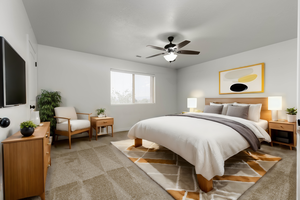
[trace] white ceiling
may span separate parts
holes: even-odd
[[[142,0],[23,0],[26,9],[38,42],[40,44],[127,60],[165,67],[178,68],[185,67],[275,43],[291,39],[297,37],[297,0],[165,0],[152,0],[148,1]],[[202,51],[198,56],[184,55],[178,55],[177,60],[169,64],[162,56],[146,59],[145,57],[162,52],[145,46],[152,45],[163,47],[168,43],[167,36],[175,36],[174,43],[178,43],[184,40],[191,40],[190,44],[181,49]],[[141,55],[142,58],[135,57]]]

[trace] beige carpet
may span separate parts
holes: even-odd
[[[52,146],[51,154],[52,160],[52,164],[49,168],[46,183],[46,200],[68,200],[79,199],[90,200],[99,199],[103,200],[107,199],[116,200],[170,200],[175,199],[135,164],[131,161],[120,151],[111,144],[111,141],[119,141],[128,139],[126,131],[115,133],[113,137],[104,135],[98,138],[98,142],[94,138],[91,142],[86,138],[82,138],[72,139],[72,149],[68,149],[68,140],[58,142],[56,147]],[[272,147],[267,144],[262,144],[262,151],[282,158],[282,160],[272,167],[266,175],[244,193],[238,200],[296,200],[296,150],[292,151],[283,146],[275,145]],[[33,200],[41,199],[38,197],[26,198]]]
[[[227,160],[225,163],[225,176],[216,176],[214,179],[214,189],[206,194],[199,189],[195,175],[194,166],[190,164],[182,158],[166,148],[149,141],[143,140],[143,146],[135,148],[133,145],[134,141],[132,140],[122,140],[124,141],[113,142],[111,143],[121,151],[133,162],[137,165],[176,199],[181,200],[196,199],[208,200],[215,199],[223,200],[232,199],[237,199],[248,189],[258,181],[261,177],[265,175],[267,171],[275,165],[282,158],[269,155],[262,152],[252,152],[250,149],[243,151]]]

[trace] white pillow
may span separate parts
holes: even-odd
[[[233,105],[233,103],[227,103],[219,104],[212,102],[211,101],[210,105],[214,105],[219,106],[223,105],[222,113],[220,114],[225,115],[227,114],[228,106]]]
[[[248,115],[248,120],[254,121],[257,122],[260,120],[260,116],[262,104],[242,104],[234,102],[233,105],[242,106],[246,106],[250,105]]]

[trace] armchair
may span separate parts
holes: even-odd
[[[55,133],[57,136],[60,135],[67,136],[69,140],[69,147],[71,150],[71,136],[77,134],[85,132],[88,132],[89,136],[89,140],[91,141],[91,135],[92,133],[91,128],[90,115],[93,113],[76,113],[75,108],[73,107],[56,107],[55,109],[54,107],[55,114],[54,119],[55,117],[57,121]],[[78,119],[77,116],[78,114],[83,115],[88,115],[88,120]],[[55,136],[54,138],[54,142],[55,140]]]

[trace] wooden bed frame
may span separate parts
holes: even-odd
[[[259,118],[269,121],[272,119],[271,112],[272,111],[268,110],[268,98],[266,97],[261,97],[259,98],[206,98],[205,101],[205,105],[210,105],[211,102],[224,103],[234,103],[232,102],[251,104],[262,104],[261,115],[261,117]],[[200,189],[206,193],[212,190],[213,188],[213,179],[209,180],[205,179],[201,174],[197,174],[197,178]],[[137,147],[142,146],[142,139],[138,138],[135,139],[135,145],[133,146]]]

